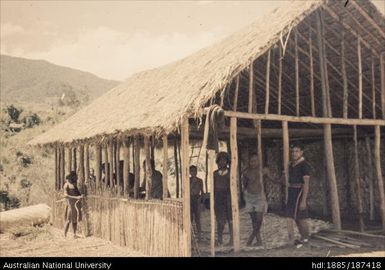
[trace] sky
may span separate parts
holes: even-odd
[[[0,53],[9,55],[33,59],[42,59],[60,65],[87,71],[106,79],[123,80],[134,73],[147,69],[163,65],[184,57],[202,48],[210,45],[249,24],[259,17],[283,4],[285,0],[275,1],[268,0],[248,1],[64,1],[1,1]],[[385,0],[371,0],[381,11],[385,14]]]

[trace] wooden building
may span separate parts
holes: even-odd
[[[330,216],[336,228],[341,229],[341,201],[341,194],[350,194],[357,224],[363,231],[367,220],[380,219],[385,232],[385,203],[383,177],[384,163],[385,89],[385,17],[367,0],[350,0],[345,7],[345,1],[293,1],[275,10],[244,29],[211,46],[173,63],[133,75],[125,82],[111,90],[51,130],[32,140],[29,144],[55,148],[56,191],[54,223],[61,228],[64,203],[60,198],[65,175],[71,170],[78,170],[81,187],[86,187],[90,167],[96,168],[96,188],[89,187],[86,199],[88,233],[139,250],[152,256],[191,256],[191,238],[189,168],[192,141],[202,141],[205,116],[210,105],[217,104],[224,109],[226,126],[220,133],[220,138],[228,141],[231,154],[231,194],[234,203],[238,201],[239,191],[238,171],[245,145],[250,144],[257,150],[260,160],[287,171],[289,162],[289,141],[298,140],[319,144],[316,151],[308,154],[318,157],[322,175],[315,192],[322,194],[318,202]],[[163,190],[166,198],[168,183],[175,181],[181,184],[181,198],[153,200],[149,191],[152,187],[151,178],[146,179],[146,199],[139,200],[140,166],[143,159],[147,160],[146,175],[151,175],[150,160],[155,147],[163,147]],[[239,251],[239,205],[233,203],[234,252]],[[208,157],[206,169],[209,189],[213,191],[212,178],[214,152],[203,149],[201,154]],[[172,146],[180,147],[180,157],[175,155],[175,175],[168,175],[168,150]],[[342,148],[332,150],[338,142],[353,150],[343,152],[342,160],[352,159],[346,164],[334,163]],[[211,235],[212,255],[214,255],[215,222],[214,211],[211,211]],[[135,174],[133,197],[128,194],[129,171]],[[120,181],[111,181],[121,165],[119,159],[123,160],[123,175],[116,174]],[[106,167],[105,182],[102,182],[101,163],[112,165]],[[343,168],[347,174],[338,174],[339,168]],[[285,199],[285,189],[281,193],[282,203]],[[144,148],[144,157],[140,155],[140,148]],[[348,184],[351,191],[342,191]],[[94,161],[90,162],[90,155],[94,156]]]

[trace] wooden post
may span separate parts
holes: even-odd
[[[210,237],[210,244],[211,256],[214,257],[215,255],[215,234],[216,222],[215,218],[214,199],[214,174],[213,176],[214,171],[215,155],[215,151],[213,150],[207,150],[208,162],[208,181],[210,185]]]
[[[289,171],[290,151],[289,138],[288,123],[287,121],[283,121],[282,123],[283,139],[283,166],[285,174],[285,205],[287,204],[288,198],[289,175]],[[294,239],[294,221],[288,219],[287,224],[287,228],[289,241],[293,241]]]
[[[84,147],[85,146],[81,145],[79,147],[79,173],[80,187],[81,193],[85,194],[84,193],[85,175],[84,156]]]
[[[175,167],[176,185],[176,198],[179,198],[179,173],[178,156],[178,147],[177,138],[175,135],[174,142],[174,157]]]
[[[324,124],[324,139],[325,157],[328,175],[332,210],[332,218],[336,229],[341,230],[341,225],[340,210],[339,205],[338,192],[336,180],[332,142],[331,124]],[[319,52],[319,56],[321,76],[322,95],[323,115],[325,117],[332,117],[331,105],[330,104],[329,87],[327,65],[327,60],[324,41],[323,14],[320,9],[317,14],[317,37]]]
[[[358,109],[358,118],[361,119],[362,119],[362,93],[363,89],[362,76],[362,69],[361,50],[361,41],[359,37],[357,40],[357,47],[358,63],[359,73],[358,84],[359,82],[358,93],[359,100]]]
[[[375,69],[374,56],[372,53],[371,60],[371,76],[372,94],[372,109],[373,119],[376,119],[376,94],[375,77]]]
[[[114,188],[115,184],[114,182],[115,180],[113,175],[114,171],[114,158],[113,143],[111,140],[108,144],[108,151],[109,165],[108,163],[109,171],[109,176],[110,190],[112,190]]]
[[[68,151],[67,164],[67,168],[69,174],[72,170],[72,150],[71,146],[68,146]]]
[[[378,188],[380,200],[381,217],[382,221],[382,227],[384,234],[385,232],[385,204],[384,185],[382,172],[381,161],[381,141],[380,126],[375,126],[375,136],[374,151],[375,163],[377,178]]]
[[[60,164],[60,190],[63,186],[65,181],[65,150],[64,146],[61,146],[60,149],[60,157],[61,155]]]
[[[265,114],[268,114],[269,112],[269,108],[270,90],[270,69],[271,55],[271,51],[269,48],[267,57],[266,72],[266,87],[265,91],[266,95],[265,100]]]
[[[106,190],[109,185],[110,185],[110,169],[111,169],[109,165],[109,157],[108,148],[108,144],[107,144],[103,147],[104,153],[104,159],[105,173],[104,178],[105,181],[104,186]]]
[[[382,118],[385,119],[385,53],[381,53],[380,60],[381,81],[381,102],[382,114]]]
[[[241,76],[237,75],[236,80],[236,85],[234,97],[233,110],[233,111],[237,111],[238,98],[239,92],[240,77]]]
[[[345,57],[345,33],[343,29],[342,30],[341,50],[341,68],[343,84],[343,118],[348,118],[348,94],[349,96],[348,88],[348,84],[346,72]]]
[[[288,196],[288,190],[289,170],[290,150],[289,142],[289,138],[288,123],[287,121],[282,121],[282,128],[283,136],[282,134],[283,142],[283,167],[285,174],[285,203],[287,202]]]
[[[209,160],[207,150],[206,152],[205,157],[205,169],[206,167],[205,174],[205,192],[207,193],[209,192],[208,187],[208,166],[209,166],[208,164]]]
[[[134,189],[134,198],[137,199],[138,199],[139,195],[140,175],[140,150],[139,139],[137,135],[135,135],[134,138],[134,172],[135,176]]]
[[[129,182],[130,164],[130,159],[129,146],[128,142],[127,137],[125,137],[123,143],[123,192],[125,199],[129,194],[128,195]]]
[[[250,65],[249,74],[249,90],[248,107],[248,112],[251,113],[253,112],[254,105],[255,101],[254,96],[255,98],[254,91],[254,70],[253,66],[254,62],[252,61]]]
[[[55,157],[55,164],[54,162],[55,166],[55,190],[59,190],[60,183],[59,176],[59,161],[58,152],[58,148],[55,144],[54,148],[56,149],[54,149]]]
[[[361,190],[360,172],[359,161],[358,145],[357,136],[357,127],[355,124],[353,127],[354,135],[353,133],[354,147],[354,159],[355,179],[356,192],[357,200],[357,210],[359,219],[360,231],[363,232],[364,230],[363,210],[363,206]]]
[[[230,180],[231,202],[232,208],[233,226],[234,253],[240,253],[240,226],[239,215],[238,192],[238,186],[237,175],[238,159],[237,136],[237,118],[233,117],[230,120],[230,138],[231,160]]]
[[[72,148],[73,153],[72,154],[72,170],[76,172],[77,172],[77,148],[76,146]]]
[[[118,139],[115,143],[115,174],[116,180],[117,196],[121,196],[122,194],[122,189],[121,191],[122,185],[122,183],[120,183],[120,170],[121,170],[124,168],[120,168],[120,142]]]
[[[95,147],[96,161],[95,171],[96,181],[96,189],[99,190],[100,190],[101,186],[101,170],[102,156],[101,147],[99,143],[96,143]]]
[[[85,160],[85,165],[84,163],[85,169],[85,181],[89,186],[90,182],[89,184],[90,176],[90,172],[89,155],[89,144],[85,144],[84,150]]]
[[[184,252],[185,257],[191,257],[191,224],[190,201],[190,191],[189,168],[189,125],[188,118],[184,117],[182,121],[181,134],[181,143],[182,161],[181,159],[182,167],[182,175],[183,207],[183,232]]]
[[[327,59],[324,41],[323,15],[322,11],[318,9],[317,14],[317,39],[318,45],[319,57],[321,76],[322,94],[323,116],[326,117],[332,117],[332,114],[330,100],[330,94],[328,76],[327,63]]]
[[[372,222],[375,218],[375,210],[374,189],[374,176],[373,161],[372,152],[370,144],[370,140],[369,136],[365,136],[365,143],[367,155],[367,164],[368,162],[367,171],[367,177],[369,185],[369,211],[370,215],[369,218]]]
[[[298,52],[298,43],[297,32],[295,29],[294,33],[295,47],[295,69],[296,87],[296,115],[299,116],[300,112],[300,100],[299,95],[300,95],[299,76],[299,71]]]
[[[314,86],[314,75],[313,56],[313,51],[312,46],[313,48],[312,41],[312,37],[311,35],[312,31],[310,28],[309,33],[309,43],[310,67],[310,89],[311,107],[311,112],[313,117],[317,116],[316,115],[315,108]]]
[[[331,200],[332,214],[332,219],[336,229],[341,231],[341,223],[340,212],[337,183],[335,173],[334,160],[332,143],[332,139],[331,124],[324,124],[324,143],[325,153],[326,157],[325,157],[328,176],[329,184],[329,192]]]
[[[168,197],[168,141],[167,134],[164,134],[162,138],[163,142],[163,199],[164,199]]]
[[[152,169],[151,164],[150,139],[148,136],[144,136],[144,146],[146,166],[145,171],[145,181],[146,197],[145,195],[146,200],[148,200],[152,199]]]
[[[283,57],[281,48],[279,48],[279,66],[278,83],[278,111],[277,109],[278,115],[281,115],[281,107],[282,99],[282,67]]]

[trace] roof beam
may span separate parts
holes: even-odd
[[[323,6],[323,7],[328,14],[338,21],[348,30],[357,38],[361,38],[362,42],[368,49],[373,51],[376,56],[379,57],[380,54],[373,48],[354,30],[349,25],[342,21],[340,17],[330,8],[326,6]]]
[[[360,7],[359,4],[356,3],[356,1],[350,1],[351,5],[353,5],[358,12],[366,19],[367,19],[374,28],[380,33],[383,38],[385,38],[385,31],[379,26],[378,25],[369,15],[369,14]]]

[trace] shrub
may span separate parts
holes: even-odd
[[[18,108],[17,108],[13,105],[11,105],[6,108],[8,114],[12,120],[13,121],[17,123],[19,122],[19,117],[23,110],[24,109]]]
[[[25,125],[26,128],[31,128],[36,125],[39,125],[41,122],[41,118],[35,113],[31,113],[23,117],[22,121]]]

